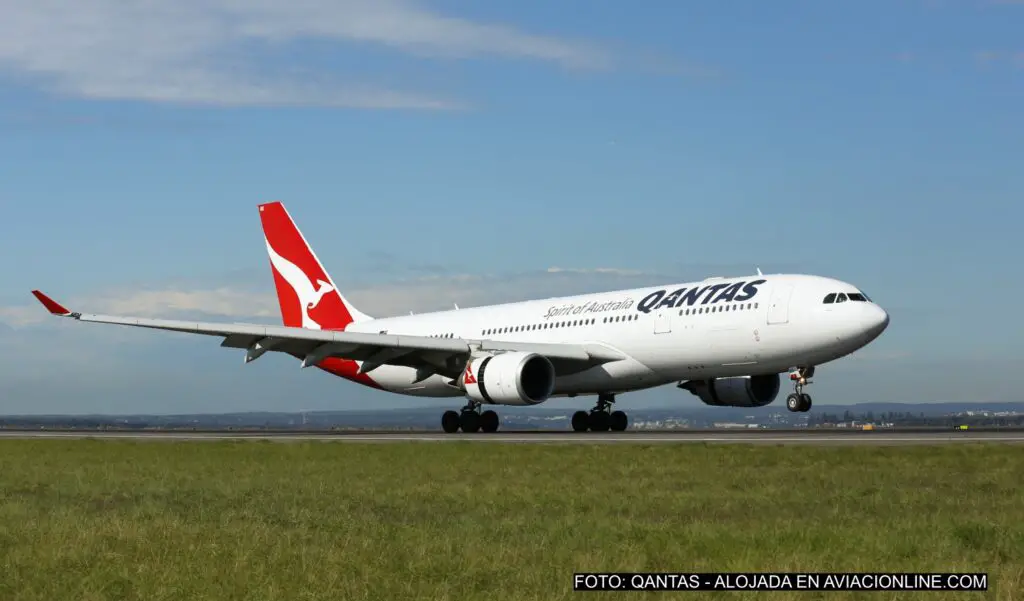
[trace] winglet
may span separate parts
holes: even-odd
[[[31,292],[51,314],[61,316],[72,316],[73,313],[37,289]]]

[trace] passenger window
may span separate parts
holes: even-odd
[[[823,302],[825,304],[831,304],[835,302],[836,297],[836,293],[831,293],[827,295],[826,295]]]

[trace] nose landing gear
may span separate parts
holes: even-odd
[[[810,395],[803,392],[803,387],[810,383],[810,379],[813,375],[815,369],[813,365],[809,367],[801,367],[790,373],[790,380],[794,382],[795,392],[788,395],[786,402],[787,408],[792,412],[806,412],[810,410],[812,406],[812,400]]]

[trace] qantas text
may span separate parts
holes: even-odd
[[[703,305],[734,301],[746,301],[752,299],[759,291],[757,287],[767,282],[763,279],[747,282],[721,283],[690,288],[680,288],[669,293],[666,289],[658,290],[649,294],[638,302],[636,308],[638,312],[647,313],[653,310],[665,308],[676,308],[684,305],[691,306],[699,303]]]

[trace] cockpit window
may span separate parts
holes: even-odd
[[[866,302],[867,300],[866,296],[862,294],[858,293],[849,293],[848,296],[850,301],[855,301]]]
[[[848,300],[846,294],[844,293],[838,293],[835,302],[838,303],[844,302]]]
[[[836,293],[831,293],[827,295],[826,295],[823,301],[824,304],[830,304],[834,303],[836,297]]]

